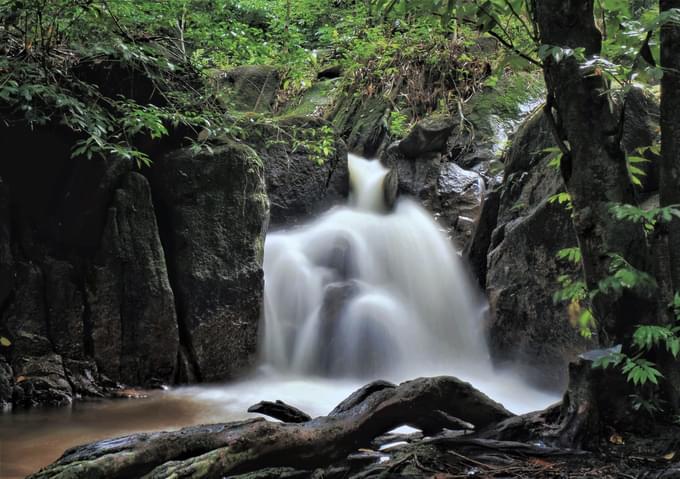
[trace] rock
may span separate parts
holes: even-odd
[[[342,65],[331,65],[321,70],[317,75],[317,79],[321,80],[322,79],[333,79],[337,78],[341,76],[343,72]]]
[[[99,247],[104,229],[107,222],[108,212],[116,189],[126,174],[131,171],[133,166],[132,162],[116,158],[103,157],[94,157],[90,159],[76,159],[70,160],[70,170],[65,181],[59,186],[58,219],[54,234],[55,242],[68,248],[74,248],[89,255],[94,254]]]
[[[577,245],[569,213],[563,205],[548,201],[551,196],[564,190],[559,171],[549,166],[544,149],[552,145],[552,137],[541,111],[529,119],[517,133],[506,159],[507,172],[497,215],[498,223],[492,235],[487,260],[486,287],[491,309],[490,344],[494,360],[500,364],[512,363],[521,367],[529,380],[541,387],[558,389],[565,386],[568,377],[567,364],[592,345],[582,338],[569,322],[566,305],[555,305],[553,295],[559,288],[558,275],[579,273],[574,267],[556,260],[558,250]]]
[[[321,118],[325,118],[332,110],[333,105],[340,93],[340,85],[338,79],[325,79],[315,82],[312,86],[294,98],[284,106],[282,112],[285,117],[291,116],[295,117],[304,116],[311,116]]]
[[[484,191],[484,181],[481,175],[475,172],[466,170],[442,157],[439,153],[427,153],[417,159],[409,159],[402,153],[398,143],[393,143],[386,151],[381,161],[392,170],[387,179],[398,183],[398,193],[414,197],[433,213],[442,227],[461,249],[471,239],[476,221],[480,213]],[[389,177],[396,176],[397,180]]]
[[[15,264],[16,285],[14,301],[10,305],[3,320],[2,329],[7,331],[12,341],[23,334],[36,335],[45,339],[48,334],[44,292],[45,290],[43,274],[38,265],[21,261]],[[20,348],[15,343],[15,350]],[[24,353],[20,350],[19,353]]]
[[[379,96],[375,96],[367,98],[347,92],[337,103],[335,110],[330,115],[329,119],[346,143],[349,151],[358,155],[368,158],[378,157],[389,141],[389,137],[387,125],[387,117],[390,111],[387,100]]]
[[[84,397],[104,397],[105,394],[95,361],[80,361],[64,359],[64,365],[66,376],[71,386],[73,391],[77,396]]]
[[[273,109],[280,84],[280,76],[276,68],[266,65],[247,65],[237,67],[223,73],[223,81],[228,90],[227,95],[228,101],[240,111],[268,112]]]
[[[498,213],[500,205],[500,193],[496,189],[486,194],[484,198],[482,207],[479,218],[475,226],[473,236],[465,249],[464,254],[473,274],[482,290],[486,290],[487,262],[487,256],[491,243],[493,231],[498,223]]]
[[[502,181],[502,170],[496,169],[497,161],[501,158],[511,136],[523,120],[541,103],[544,96],[544,81],[542,76],[531,73],[512,72],[514,73],[502,76],[493,87],[487,87],[477,94],[464,104],[461,114],[465,119],[465,127],[455,130],[450,142],[453,150],[452,155],[455,162],[467,169],[473,169],[482,175],[490,183],[497,185]]]
[[[263,164],[253,150],[248,147],[228,141],[208,151],[194,153],[189,149],[176,151],[155,162],[151,174],[155,205],[162,213],[159,220],[178,308],[177,312],[183,343],[190,356],[190,363],[202,381],[215,381],[234,377],[252,365],[255,354],[263,286],[262,261],[264,238],[268,220],[268,203],[265,186]]]
[[[485,188],[484,180],[478,173],[466,170],[454,163],[449,162],[443,165],[440,170],[437,187],[440,217],[444,224],[453,225],[455,229],[455,237],[458,243],[462,245],[469,243],[473,233],[475,224],[480,214]]]
[[[439,173],[442,161],[441,155],[436,153],[427,154],[416,161],[405,157],[400,148],[398,143],[393,143],[386,151],[381,160],[384,165],[393,170],[398,179],[398,190],[400,194],[405,194],[419,199],[428,208],[433,211],[435,210]]]
[[[13,287],[13,274],[11,268],[13,261],[11,250],[10,219],[10,209],[9,186],[0,179],[0,317]]]
[[[142,175],[133,172],[128,174],[115,194],[94,272],[95,281],[90,291],[92,340],[95,360],[100,369],[111,378],[131,384],[153,384],[173,381],[179,345],[174,295],[170,287],[164,255],[160,240],[148,182]]]
[[[331,206],[345,201],[349,188],[349,176],[347,162],[347,151],[343,141],[333,136],[332,140],[333,154],[320,164],[315,161],[314,154],[303,146],[297,146],[287,138],[296,137],[313,141],[325,134],[323,128],[329,125],[321,119],[301,117],[293,117],[280,121],[277,126],[259,124],[249,137],[264,164],[266,178],[267,192],[271,205],[271,227],[288,226],[307,221],[313,216],[327,209]],[[280,141],[273,141],[277,136],[283,139]]]
[[[494,359],[499,363],[514,363],[522,366],[527,373],[527,377],[539,386],[558,389],[565,386],[567,379],[567,364],[595,344],[582,338],[570,323],[567,305],[554,303],[552,297],[559,288],[557,277],[564,274],[579,276],[578,267],[556,260],[559,249],[578,246],[570,215],[563,205],[549,202],[550,197],[564,190],[560,172],[549,165],[544,149],[555,145],[544,113],[539,110],[526,120],[516,134],[505,159],[505,179],[497,200],[490,196],[491,202],[485,208],[469,254],[480,283],[486,286],[491,308],[490,343]],[[623,145],[631,155],[634,149],[653,141],[658,131],[658,112],[650,98],[640,91],[632,90],[627,97],[623,137]],[[492,234],[488,234],[496,216],[496,223]]]
[[[15,375],[16,386],[14,390],[14,401],[15,405],[23,407],[48,406],[62,406],[70,404],[72,400],[72,390],[65,373],[61,356],[53,353],[40,356],[21,355],[13,360],[13,367]]]
[[[83,295],[79,287],[74,284],[77,280],[73,266],[69,262],[48,259],[44,264],[45,278],[45,296],[49,329],[49,337],[57,353],[70,358],[79,358],[84,356],[84,342],[85,338],[84,323],[84,312],[85,308]]]
[[[12,400],[14,385],[14,375],[11,367],[1,353],[0,356],[0,413],[1,413],[12,408]]]
[[[446,148],[448,138],[459,123],[453,118],[448,116],[430,116],[416,123],[407,136],[399,142],[399,147],[402,153],[408,158],[414,159],[421,157],[427,153],[442,153]]]

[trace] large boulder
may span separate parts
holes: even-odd
[[[237,67],[223,73],[222,78],[223,84],[226,88],[225,95],[227,102],[238,110],[260,112],[267,112],[273,110],[281,81],[278,69],[267,65],[247,65]]]
[[[443,115],[432,115],[416,123],[406,137],[399,142],[399,147],[403,154],[408,158],[415,159],[422,156],[427,153],[442,153],[447,146],[447,142],[453,131],[460,123],[454,118]]]
[[[131,384],[153,385],[170,382],[174,379],[178,351],[179,337],[175,308],[175,299],[169,282],[164,254],[160,240],[148,182],[142,175],[132,172],[125,176],[115,193],[104,232],[101,249],[93,269],[94,280],[89,292],[91,339],[95,358],[100,369],[112,378]]]
[[[386,151],[381,160],[392,171],[388,178],[396,182],[398,193],[416,198],[433,213],[441,225],[459,248],[463,248],[470,240],[475,224],[480,212],[485,189],[484,179],[479,173],[464,169],[439,153],[434,152],[422,153],[418,158],[409,158],[401,152],[400,143],[393,143]]]
[[[347,161],[347,150],[344,143],[333,131],[328,123],[318,118],[302,117],[290,117],[281,120],[274,124],[260,124],[251,129],[248,140],[253,146],[264,163],[267,191],[271,205],[271,227],[288,226],[307,221],[314,215],[327,209],[332,205],[344,202],[349,190],[349,177]],[[330,145],[331,153],[326,157],[312,151],[320,145]]]
[[[259,157],[250,147],[228,141],[209,150],[194,152],[190,149],[174,151],[155,163],[151,174],[155,203],[160,215],[161,234],[167,257],[177,304],[177,313],[184,346],[189,357],[186,362],[196,376],[205,381],[215,381],[234,377],[252,364],[255,354],[263,284],[262,260],[264,236],[267,227],[268,205],[264,177],[264,167]]]
[[[553,144],[548,125],[542,112],[537,112],[517,132],[506,159],[506,178],[501,191],[497,225],[493,233],[487,259],[486,287],[491,307],[490,343],[494,359],[501,364],[512,363],[519,366],[535,384],[548,388],[562,388],[567,382],[567,364],[591,345],[581,337],[569,321],[566,305],[555,305],[552,295],[559,289],[558,276],[568,273],[578,274],[578,269],[557,260],[558,250],[577,245],[569,212],[563,204],[549,201],[552,196],[565,190],[559,170],[549,166],[549,160],[543,150]]]
[[[581,337],[571,323],[567,304],[554,304],[553,295],[560,287],[557,278],[565,274],[577,277],[581,274],[577,266],[556,259],[559,249],[578,246],[568,208],[550,198],[565,190],[559,170],[550,166],[545,149],[554,145],[549,125],[542,111],[537,111],[523,124],[514,137],[505,159],[505,177],[502,187],[485,202],[479,226],[468,252],[480,283],[486,287],[491,307],[490,344],[493,356],[497,363],[519,365],[527,374],[528,378],[543,387],[557,389],[564,386],[568,378],[567,365],[581,352],[597,344]],[[658,131],[658,111],[650,97],[639,91],[632,90],[627,96],[622,145],[628,154],[634,154],[636,148],[653,143]],[[652,173],[655,167],[653,160],[648,167]]]

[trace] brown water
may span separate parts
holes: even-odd
[[[177,396],[160,392],[152,392],[149,397],[142,399],[123,399],[76,403],[72,407],[56,409],[40,409],[0,414],[0,478],[6,479],[23,478],[58,459],[67,448],[106,438],[144,431],[170,430],[203,422],[218,422],[239,419],[246,415],[217,409],[205,403],[193,400],[185,396]]]

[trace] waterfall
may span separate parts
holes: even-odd
[[[263,361],[277,371],[305,376],[321,376],[331,378],[386,378],[398,380],[416,376],[491,370],[488,349],[484,338],[482,303],[449,239],[444,235],[429,213],[413,200],[401,198],[389,213],[384,202],[383,182],[388,171],[381,163],[349,155],[351,190],[348,205],[334,208],[305,226],[269,234],[265,244],[264,266],[265,276],[265,307],[262,344]]]

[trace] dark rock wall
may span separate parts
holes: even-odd
[[[171,271],[182,335],[195,374],[202,380],[211,381],[233,377],[250,365],[255,354],[263,286],[262,259],[268,203],[264,179],[264,167],[255,152],[247,146],[229,142],[213,149],[211,153],[192,154],[189,150],[174,151],[156,163],[151,175],[158,207],[162,210],[161,230]]]
[[[559,389],[565,386],[568,374],[567,365],[582,352],[597,345],[597,338],[588,341],[579,335],[569,316],[567,304],[554,304],[553,295],[560,287],[557,278],[562,274],[579,275],[578,267],[555,258],[560,249],[578,246],[570,214],[565,204],[549,201],[552,196],[565,190],[559,170],[550,166],[545,149],[554,145],[546,119],[540,110],[524,122],[515,135],[511,146],[505,156],[505,176],[501,187],[491,193],[486,199],[474,237],[468,249],[469,259],[481,285],[486,289],[491,311],[489,334],[493,358],[498,364],[519,366],[536,385],[551,389]],[[658,108],[654,100],[639,90],[632,90],[627,97],[622,143],[628,154],[636,154],[635,149],[652,143],[658,133]],[[650,163],[645,165],[649,173],[644,187],[639,189],[640,199],[655,189],[655,159],[650,156]]]
[[[255,351],[262,290],[262,248],[268,220],[268,207],[262,162],[250,148],[229,143],[198,154],[182,149],[156,156],[156,168],[137,173],[128,161],[101,158],[89,160],[70,159],[71,136],[58,129],[27,131],[17,127],[0,129],[4,158],[0,165],[0,339],[0,406],[65,405],[75,397],[112,395],[122,385],[151,387],[179,381],[230,379],[250,366]]]

